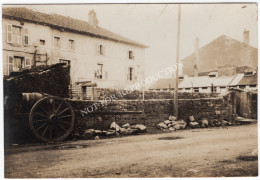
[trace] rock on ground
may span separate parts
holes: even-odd
[[[110,129],[115,130],[118,132],[120,130],[120,126],[117,124],[115,123],[117,122],[112,122],[110,126]]]
[[[131,125],[128,123],[127,123],[122,126],[122,127],[126,129],[131,128]]]
[[[165,123],[161,122],[162,123],[157,124],[157,128],[160,129],[167,129],[168,127]]]
[[[141,124],[135,124],[137,125],[132,125],[131,128],[133,129],[137,129],[141,132],[145,132],[147,128],[145,128],[147,127]]]
[[[176,130],[185,129],[187,124],[186,123],[184,120],[180,120],[178,121],[174,121],[172,125],[173,125],[173,126]]]
[[[199,128],[200,127],[198,122],[189,122],[189,126],[192,128]]]
[[[199,124],[201,125],[199,126],[203,128],[208,127],[209,123],[207,119],[203,119],[201,120],[200,120]]]
[[[170,114],[169,119],[169,120],[174,121],[178,119],[174,116],[171,116]]]

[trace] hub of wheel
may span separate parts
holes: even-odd
[[[58,118],[57,115],[53,114],[51,114],[49,118],[49,123],[53,125],[57,123]]]

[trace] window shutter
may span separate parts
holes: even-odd
[[[24,45],[27,45],[25,46],[29,45],[29,32],[28,28],[24,28],[23,31],[23,41]]]
[[[14,57],[12,56],[8,56],[8,75],[13,71],[14,59]]]
[[[96,47],[96,55],[100,55],[100,46],[98,44]]]
[[[29,68],[30,70],[31,66],[31,58],[27,57],[25,57],[25,68]]]
[[[13,25],[9,24],[7,26],[7,43],[12,43],[12,26]]]

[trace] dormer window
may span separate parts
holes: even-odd
[[[247,76],[251,76],[255,74],[255,70],[250,70],[248,69],[244,71],[244,75]]]
[[[216,72],[211,72],[207,75],[210,77],[218,77],[218,73]]]

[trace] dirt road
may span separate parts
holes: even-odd
[[[162,134],[130,136],[121,138],[68,142],[57,145],[39,146],[17,147],[10,150],[11,153],[5,155],[5,177],[14,178],[35,177],[135,177],[206,177],[229,176],[258,176],[257,157],[257,124],[248,125],[209,129],[194,129]]]

